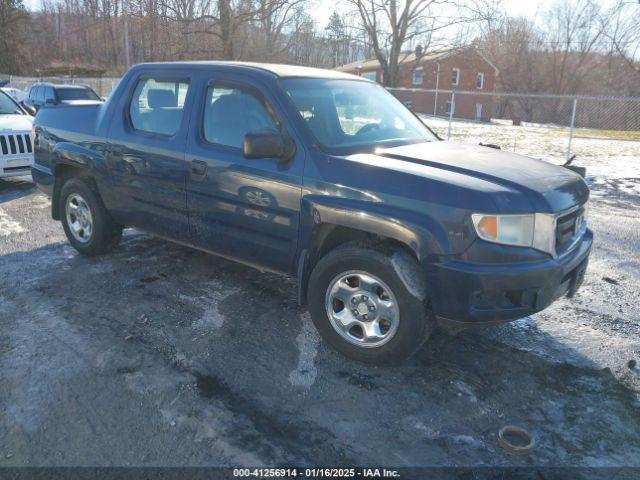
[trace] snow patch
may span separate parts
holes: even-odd
[[[0,208],[0,235],[4,236],[8,236],[15,233],[21,233],[25,231],[25,229],[21,225],[5,212]]]
[[[180,299],[194,304],[203,309],[203,315],[192,325],[199,330],[206,330],[211,328],[218,329],[222,327],[224,323],[224,316],[218,310],[219,303],[229,296],[238,292],[238,289],[224,289],[224,294],[221,294],[222,286],[217,282],[211,281],[206,283],[207,292],[204,296],[196,297],[182,294],[178,294]]]
[[[34,208],[41,209],[50,208],[51,206],[51,202],[49,198],[44,195],[40,194],[38,194],[33,197],[32,206]]]
[[[290,383],[295,386],[301,386],[308,390],[314,384],[317,374],[317,370],[315,366],[315,358],[316,358],[320,341],[318,334],[311,320],[309,313],[306,312],[300,316],[301,324],[301,330],[297,337],[296,341],[299,351],[299,358],[297,368],[290,373],[289,378]]]

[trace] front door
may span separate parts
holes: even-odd
[[[482,119],[482,113],[483,105],[479,103],[477,104],[476,105],[476,110],[475,119],[479,121]]]
[[[118,221],[166,237],[186,241],[189,235],[185,189],[188,169],[184,157],[188,127],[188,111],[190,99],[190,79],[186,76],[158,72],[158,75],[144,73],[132,82],[132,97],[121,99],[116,111],[125,112],[123,119],[114,116],[108,137],[109,145],[107,162],[112,185],[110,196],[110,208]]]
[[[300,147],[292,157],[285,161],[273,158],[263,159],[248,159],[243,156],[242,143],[245,134],[252,131],[276,130],[285,132],[286,128],[276,108],[276,103],[256,83],[248,84],[232,76],[222,74],[205,79],[197,97],[198,105],[193,110],[186,158],[190,165],[187,193],[187,201],[193,245],[244,261],[283,271],[290,271],[296,254],[304,151]]]

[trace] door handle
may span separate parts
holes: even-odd
[[[206,162],[198,160],[191,160],[191,175],[193,179],[201,180],[205,178],[208,168],[208,166]]]

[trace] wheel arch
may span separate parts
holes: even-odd
[[[400,220],[390,212],[367,209],[362,205],[330,204],[306,199],[303,203],[302,234],[301,245],[305,246],[298,258],[297,272],[298,292],[298,303],[306,306],[308,281],[312,271],[319,260],[330,251],[339,246],[351,242],[360,242],[364,245],[387,247],[397,251],[404,251],[419,263],[423,262],[428,256],[441,254],[446,247],[446,236],[440,231],[431,231],[426,227],[417,225],[411,222],[411,218]]]
[[[53,168],[54,181],[52,197],[52,217],[56,220],[60,220],[59,209],[60,193],[62,186],[67,179],[74,177],[90,177],[95,184],[92,174],[92,169],[96,167],[96,162],[102,158],[102,154],[97,152],[75,144],[67,142],[59,142],[53,149],[54,159],[55,157]]]
[[[54,181],[52,199],[52,209],[51,213],[54,220],[61,220],[60,215],[60,193],[63,185],[68,179],[76,177],[90,177],[89,169],[68,163],[58,163],[54,171]]]

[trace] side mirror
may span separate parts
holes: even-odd
[[[284,156],[285,152],[285,143],[282,135],[278,132],[271,130],[264,131],[250,132],[245,135],[243,141],[243,155],[248,159],[280,158]]]
[[[54,99],[52,98],[47,98],[45,101],[45,105],[55,105],[56,103]]]

